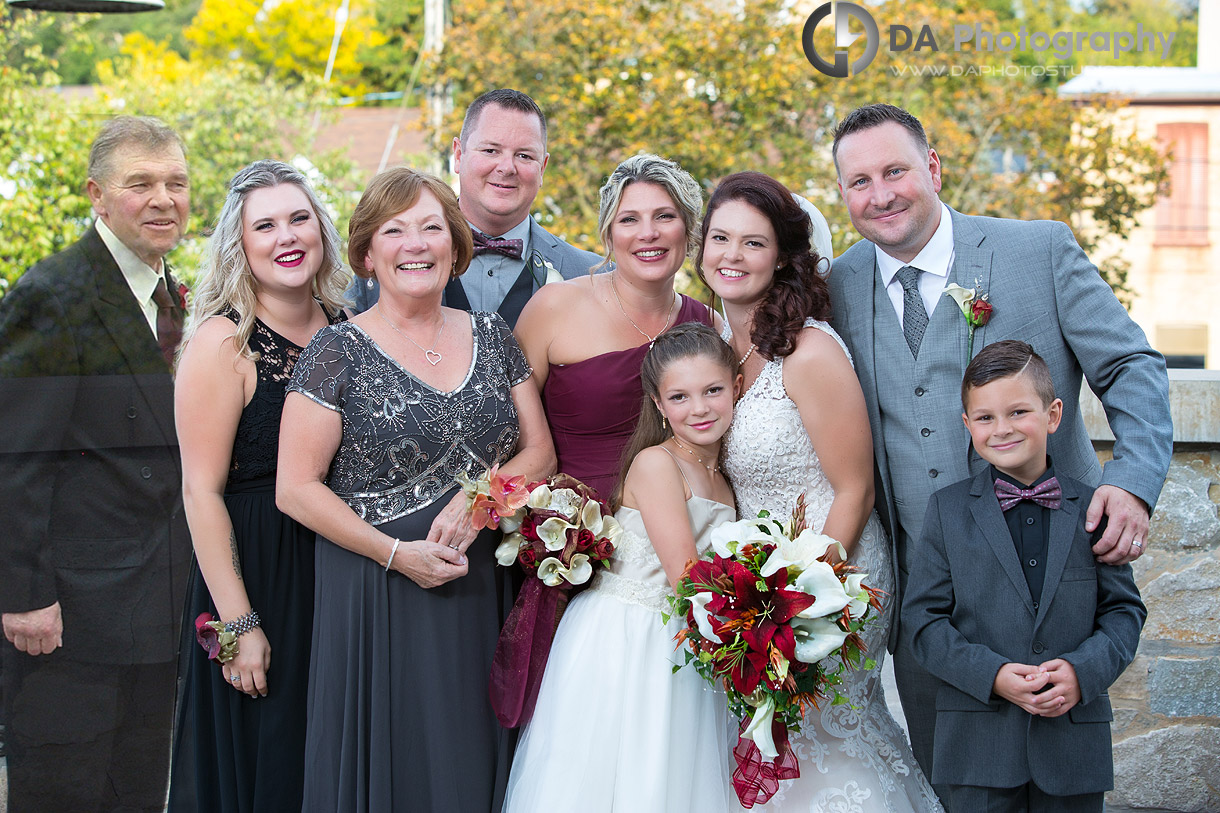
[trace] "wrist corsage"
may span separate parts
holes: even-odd
[[[195,619],[196,641],[208,654],[208,659],[223,665],[233,659],[239,653],[237,638],[262,624],[256,610],[252,610],[230,622],[221,622],[209,613],[202,613]]]

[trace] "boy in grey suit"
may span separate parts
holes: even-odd
[[[943,683],[936,694],[934,781],[951,811],[1102,811],[1104,791],[1113,787],[1108,688],[1133,659],[1146,613],[1128,565],[1108,565],[1097,561],[1092,548],[1104,528],[1086,531],[1084,514],[1094,489],[1065,476],[1057,476],[1046,453],[1047,439],[1059,426],[1063,410],[1046,363],[1025,342],[1006,340],[987,345],[968,365],[962,386],[963,417],[975,450],[990,465],[977,475],[934,493],[930,500],[901,612],[917,660]]]

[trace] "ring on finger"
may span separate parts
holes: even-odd
[[[236,683],[240,682],[241,678],[240,675],[235,674],[230,676],[229,681]]]
[[[1143,549],[1143,544],[1139,539],[1134,539],[1132,542],[1132,546],[1137,549]]]

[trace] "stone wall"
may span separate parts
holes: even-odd
[[[1114,708],[1115,790],[1106,797],[1109,805],[1175,811],[1220,811],[1220,516],[1220,371],[1170,371],[1175,445],[1171,468],[1152,521],[1147,552],[1134,563],[1134,572],[1149,613],[1136,659],[1109,691]],[[1112,440],[1101,406],[1085,387],[1081,403],[1101,461],[1111,458]]]

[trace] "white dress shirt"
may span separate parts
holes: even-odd
[[[96,218],[95,225],[101,238],[119,267],[134,297],[139,304],[155,338],[157,334],[157,323],[158,307],[153,298],[153,293],[162,272],[149,267],[115,235],[101,218]]]
[[[950,210],[942,201],[940,223],[928,242],[912,261],[908,263],[898,260],[884,252],[880,247],[876,247],[877,266],[888,295],[898,317],[899,323],[903,325],[903,289],[901,283],[896,277],[897,272],[908,265],[923,271],[919,278],[919,289],[929,318],[943,296],[955,254]]]

